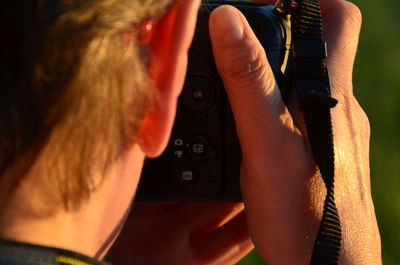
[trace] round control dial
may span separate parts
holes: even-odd
[[[210,142],[207,138],[202,135],[194,135],[196,136],[192,137],[187,146],[187,152],[191,160],[198,162],[210,159],[211,158],[215,157],[216,153],[216,149],[215,148]]]
[[[204,112],[210,109],[214,105],[216,98],[216,88],[214,84],[208,77],[201,75],[195,75],[188,78],[185,84],[181,97],[182,102],[186,108],[191,111],[198,112]]]

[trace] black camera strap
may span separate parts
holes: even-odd
[[[341,244],[341,228],[339,216],[335,203],[334,194],[334,151],[332,125],[330,109],[336,106],[338,100],[331,98],[330,84],[326,61],[327,53],[326,44],[323,39],[322,22],[320,7],[318,0],[286,0],[284,5],[292,11],[293,47],[293,54],[295,65],[295,77],[299,106],[303,113],[309,141],[315,160],[327,189],[327,195],[324,203],[322,219],[316,240],[314,246],[310,264],[313,265],[323,265],[338,264]]]

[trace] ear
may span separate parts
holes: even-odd
[[[146,115],[138,133],[138,143],[147,157],[155,157],[161,154],[167,145],[175,118],[177,103],[177,99],[182,89],[184,83],[187,67],[187,56],[189,48],[193,38],[197,17],[200,0],[181,0],[176,2],[173,6],[157,25],[150,44],[151,52],[149,71],[151,78],[153,79],[159,94],[159,98],[151,109]]]

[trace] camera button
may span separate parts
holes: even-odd
[[[204,75],[197,75],[197,74],[188,78],[186,82],[181,96],[181,100],[184,106],[189,110],[195,112],[204,112],[210,110],[214,106],[217,94],[217,89],[212,80],[208,77]]]
[[[199,142],[194,142],[191,147],[191,151],[194,155],[198,155],[201,156],[205,154],[206,152],[207,147],[206,147],[205,143],[201,142],[203,141],[197,141]]]
[[[181,170],[180,175],[180,181],[187,183],[195,181],[195,174],[193,170],[185,169],[186,170]]]
[[[184,141],[182,139],[178,138],[174,140],[174,146],[179,147],[179,146],[183,146],[184,145]]]
[[[216,153],[215,149],[210,142],[205,136],[201,135],[195,135],[189,142],[189,143],[186,150],[188,155],[191,160],[195,162],[199,162],[207,160],[211,158],[215,157]]]
[[[192,98],[196,101],[201,101],[205,99],[205,91],[201,88],[197,87],[192,90]]]
[[[181,159],[183,156],[183,151],[181,150],[176,150],[178,151],[174,151],[174,155],[179,159]]]
[[[185,168],[181,168],[178,173],[178,181],[182,183],[187,184],[194,183],[198,181],[198,176],[197,171],[189,167],[190,168],[183,167]]]

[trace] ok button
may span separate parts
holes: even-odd
[[[187,109],[194,112],[204,112],[210,110],[214,105],[216,101],[217,89],[213,82],[210,78],[203,76],[199,75],[195,75],[190,77],[186,80],[180,100]]]
[[[205,99],[205,91],[203,89],[199,88],[194,88],[192,92],[192,96],[193,100],[197,101],[201,101]]]

